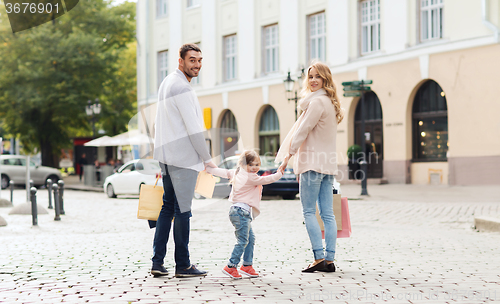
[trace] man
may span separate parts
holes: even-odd
[[[173,218],[173,234],[175,245],[175,277],[205,276],[208,272],[197,269],[190,261],[188,248],[190,228],[191,205],[198,173],[208,167],[216,167],[212,161],[205,140],[202,112],[196,95],[189,83],[193,77],[197,77],[202,65],[202,57],[201,50],[194,44],[184,44],[179,51],[180,56],[178,68],[164,79],[159,89],[155,133],[155,142],[154,159],[158,160],[162,169],[164,193],[163,198],[163,205],[156,226],[153,248],[154,253],[151,272],[155,276],[167,275],[168,271],[163,265],[168,240]]]
[[[81,157],[78,162],[78,163],[80,167],[79,173],[79,177],[80,181],[82,180],[82,176],[84,171],[84,165],[87,165],[88,163],[86,158],[86,154],[84,152],[81,156]]]

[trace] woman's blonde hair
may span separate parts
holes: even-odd
[[[256,160],[260,163],[260,158],[257,152],[256,152],[252,150],[245,150],[240,156],[238,162],[237,168],[232,180],[231,179],[230,183],[233,184],[236,174],[237,175],[241,168]]]
[[[330,70],[328,66],[322,62],[316,61],[310,65],[304,78],[303,84],[303,88],[301,92],[302,98],[308,93],[312,91],[309,84],[309,75],[312,68],[314,67],[317,71],[319,75],[323,80],[323,86],[328,96],[331,100],[334,107],[336,111],[336,115],[337,123],[338,124],[343,120],[344,116],[344,109],[342,109],[337,93],[337,89],[335,84]]]

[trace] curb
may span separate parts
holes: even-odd
[[[494,232],[500,232],[500,219],[498,218],[489,217],[483,216],[479,216],[481,217],[475,217],[474,220],[474,224],[476,229],[481,232],[481,231]]]

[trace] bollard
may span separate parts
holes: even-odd
[[[32,218],[32,222],[33,226],[37,226],[38,225],[37,220],[37,207],[36,196],[37,190],[35,187],[31,187],[30,189],[31,195],[31,204]]]
[[[65,214],[64,207],[64,201],[63,197],[64,193],[64,182],[63,180],[59,180],[58,182],[59,190],[59,200],[60,210],[60,214],[63,215]]]
[[[361,183],[361,195],[368,195],[367,190],[367,163],[363,158],[361,162],[360,160],[361,169],[363,173],[363,177]]]
[[[9,181],[11,195],[10,198],[11,203],[13,204],[13,200],[14,186],[15,182],[12,180]]]
[[[53,209],[52,200],[52,180],[48,178],[46,184],[47,182],[48,196],[48,203],[49,201],[48,209]]]
[[[59,196],[58,193],[58,186],[55,182],[52,187],[53,187],[54,199],[55,219],[54,217],[55,222],[56,221],[60,221],[61,220],[60,215]]]
[[[34,181],[32,180],[30,180],[30,190],[33,186],[34,188]]]

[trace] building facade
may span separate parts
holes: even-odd
[[[228,149],[226,157],[242,149],[258,149],[262,155],[275,153],[295,121],[295,91],[299,90],[298,80],[303,68],[307,68],[312,60],[318,59],[330,65],[340,96],[343,81],[372,80],[371,91],[365,94],[365,129],[361,130],[360,97],[340,97],[346,116],[337,129],[337,141],[339,168],[338,180],[345,181],[348,176],[347,149],[365,137],[369,163],[369,177],[382,178],[392,183],[468,185],[477,184],[500,184],[500,105],[496,99],[499,92],[500,68],[500,0],[227,0],[139,0],[137,5],[138,73],[138,110],[154,109],[157,98],[157,90],[163,78],[178,66],[178,47],[187,42],[199,44],[203,52],[203,67],[198,77],[192,83],[197,92],[202,107],[211,109],[212,128],[223,128],[212,145],[214,156]],[[286,92],[283,83],[288,74],[296,81],[293,92]],[[238,139],[238,146],[231,148],[228,144]],[[154,118],[154,110],[148,113]]]

